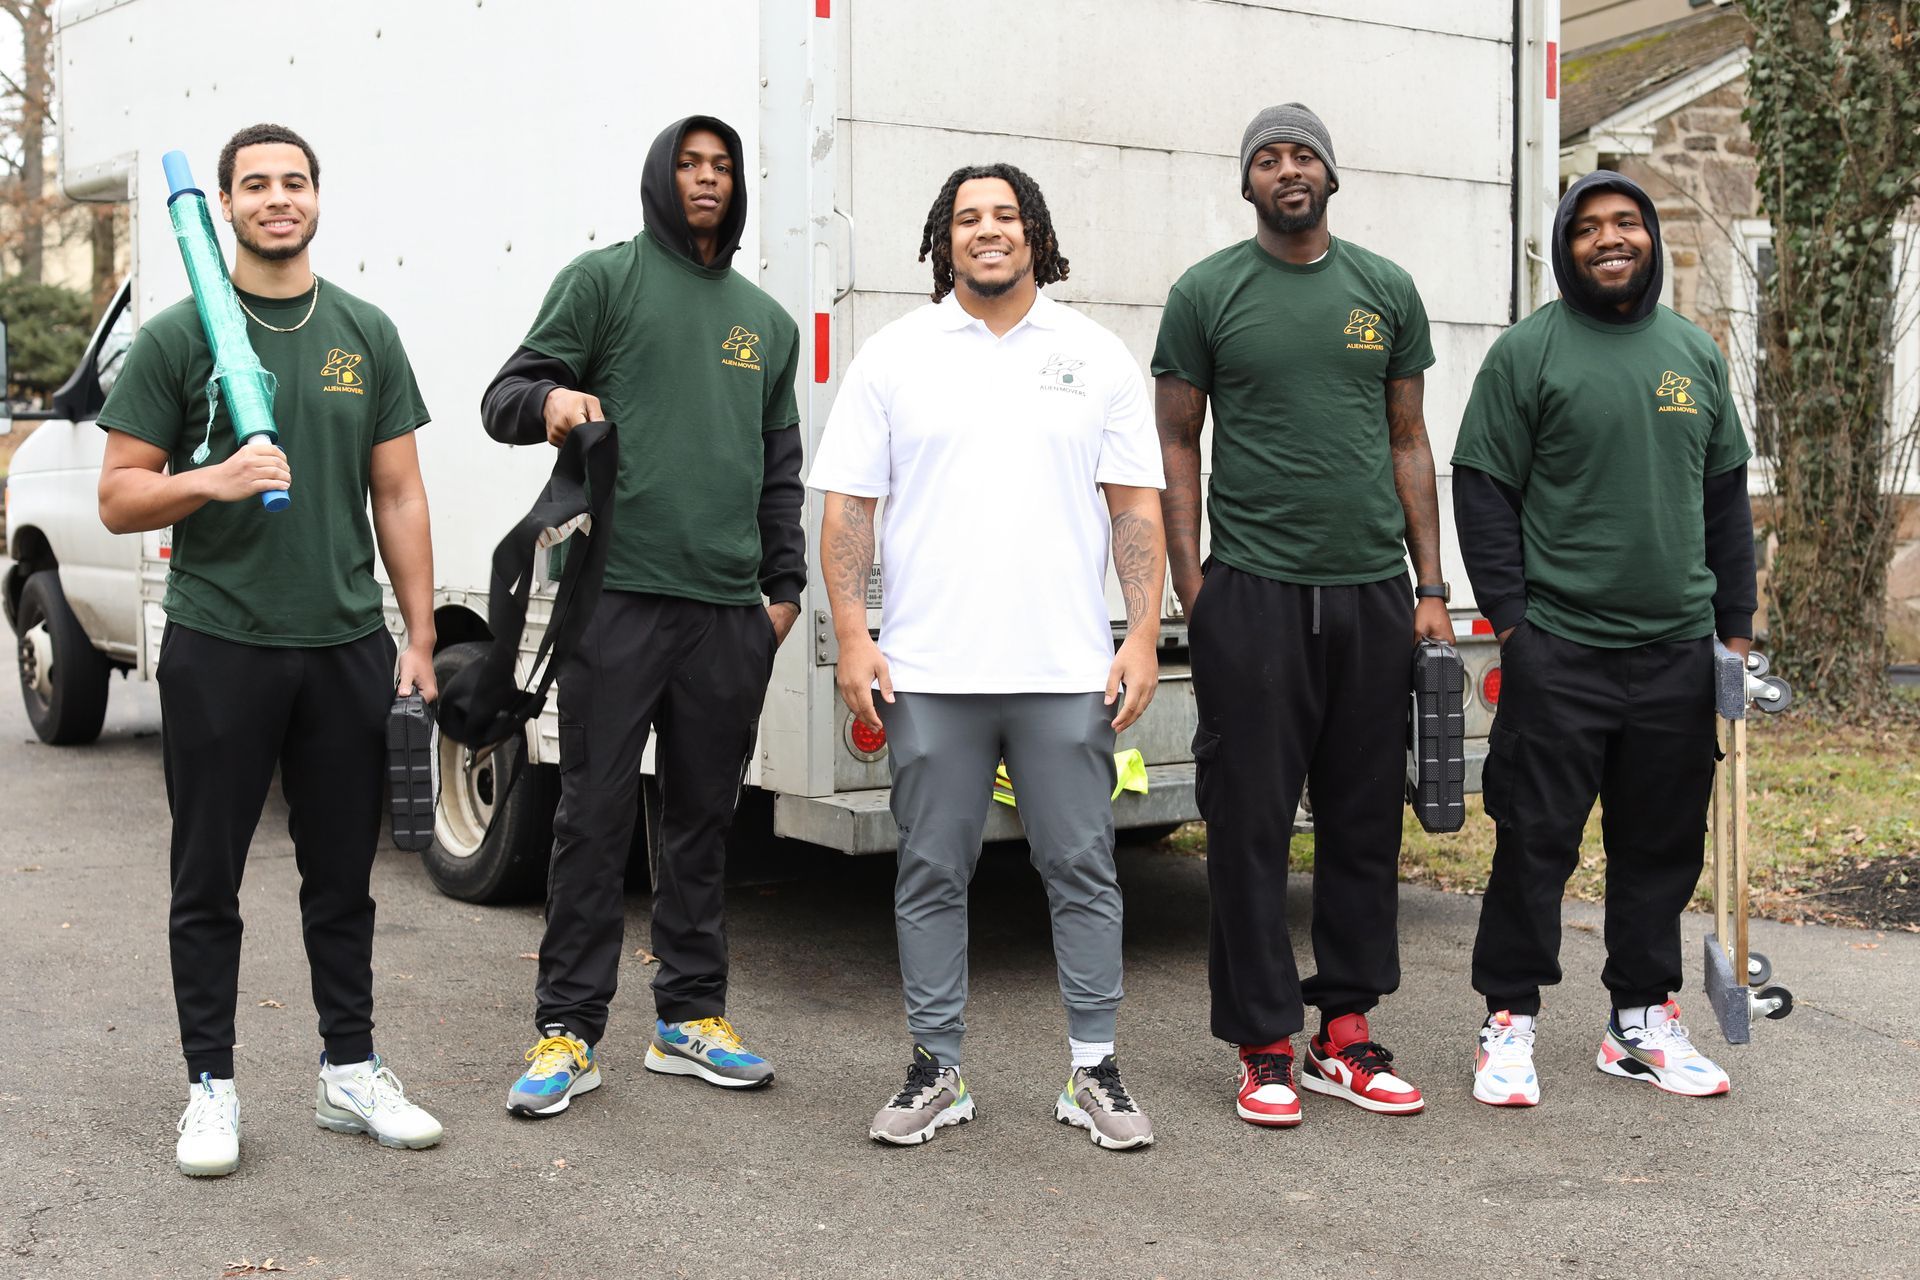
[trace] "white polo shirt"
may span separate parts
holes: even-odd
[[[1103,689],[1115,651],[1105,590],[1112,527],[1100,484],[1164,488],[1163,469],[1141,368],[1115,334],[1041,293],[1024,319],[998,339],[951,295],[887,325],[861,348],[842,383],[807,481],[812,489],[886,499],[879,535],[884,604],[880,644],[897,691],[944,693],[1094,692]]]

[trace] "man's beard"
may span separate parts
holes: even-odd
[[[236,241],[255,257],[269,262],[284,261],[297,257],[305,251],[317,233],[319,216],[317,210],[307,221],[305,235],[294,245],[266,246],[251,238],[240,222],[233,223]]]
[[[1627,280],[1617,285],[1600,286],[1589,273],[1584,280],[1591,300],[1595,305],[1603,307],[1617,307],[1624,303],[1637,302],[1649,286],[1656,259],[1650,254],[1643,257]]]
[[[1308,207],[1303,213],[1293,214],[1282,213],[1272,202],[1257,207],[1260,219],[1269,230],[1277,234],[1291,234],[1316,229],[1323,222],[1330,194],[1330,190],[1313,188],[1311,184],[1306,184],[1309,201]]]
[[[1029,264],[1001,283],[983,283],[972,276],[956,272],[957,281],[965,285],[973,295],[984,300],[990,300],[1003,296],[1011,291],[1032,273],[1032,266]]]

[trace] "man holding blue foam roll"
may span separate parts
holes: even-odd
[[[233,1055],[241,933],[238,893],[248,848],[278,764],[301,881],[302,924],[323,1045],[314,1119],[329,1130],[370,1134],[387,1146],[422,1148],[439,1142],[441,1125],[413,1103],[373,1049],[371,866],[380,828],[385,721],[396,690],[435,698],[429,514],[412,433],[429,419],[398,333],[384,313],[312,274],[307,249],[318,227],[318,159],[293,131],[264,123],[236,133],[218,159],[220,206],[236,237],[231,298],[245,319],[243,351],[211,320],[228,285],[204,250],[211,228],[191,206],[176,218],[196,293],[144,324],[97,420],[109,434],[98,488],[102,521],[115,533],[172,528],[166,628],[157,667],[172,831],[169,947],[191,1100],[178,1125],[177,1164],[189,1176],[222,1176],[239,1166],[239,1118]],[[376,537],[407,627],[408,646],[397,658],[372,569]],[[268,387],[273,430],[240,437],[252,425],[247,386]],[[168,166],[176,202],[205,200],[176,165]],[[239,377],[252,353],[270,378]]]

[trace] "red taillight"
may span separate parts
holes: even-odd
[[[1496,664],[1487,669],[1481,678],[1480,691],[1483,700],[1489,707],[1497,707],[1500,698],[1501,682],[1501,668]]]
[[[1482,618],[1477,618],[1472,621],[1471,628],[1471,634],[1477,636],[1490,636],[1495,634],[1494,627],[1489,620]]]
[[[884,729],[873,729],[856,719],[850,722],[849,733],[849,740],[855,751],[864,755],[875,755],[882,751],[886,744],[886,735]]]

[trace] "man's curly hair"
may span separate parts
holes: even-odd
[[[1033,178],[1012,165],[1000,163],[959,168],[947,178],[927,217],[917,260],[926,261],[931,254],[934,287],[930,296],[936,304],[955,288],[951,227],[958,188],[969,180],[992,178],[1004,180],[1013,188],[1033,260],[1032,273],[1036,286],[1045,286],[1069,278],[1069,260],[1061,255],[1045,199]]]

